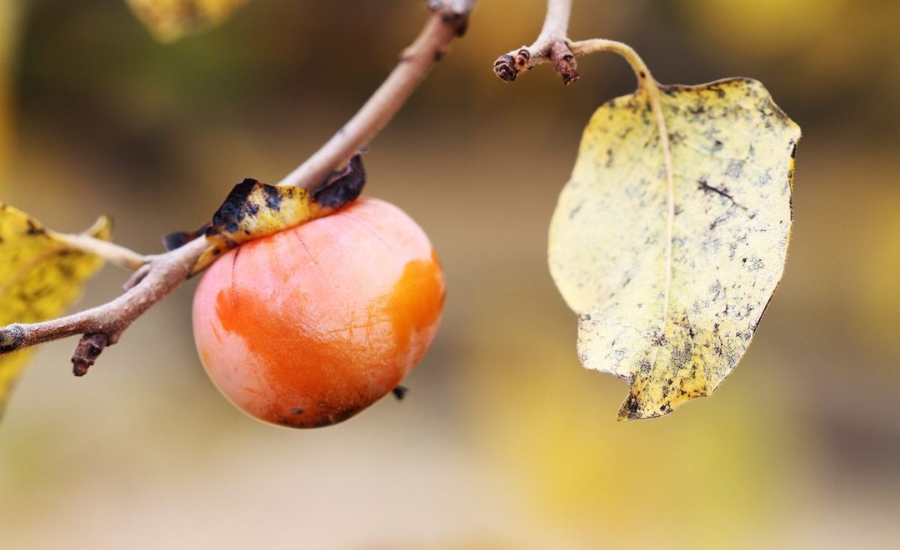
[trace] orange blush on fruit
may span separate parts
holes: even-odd
[[[424,231],[395,205],[376,199],[359,199],[336,213],[292,229],[246,243],[217,260],[204,275],[194,297],[193,324],[196,346],[207,374],[223,394],[239,409],[264,422],[295,428],[327,426],[348,419],[393,390],[425,354],[436,333],[444,304],[445,284],[441,266]]]

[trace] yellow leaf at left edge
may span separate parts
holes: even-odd
[[[125,0],[132,10],[158,40],[165,42],[171,42],[183,37],[187,34],[213,26],[222,22],[236,9],[250,1],[248,0]]]
[[[746,350],[783,272],[792,223],[791,200],[794,151],[801,129],[779,109],[761,83],[748,79],[732,79],[699,86],[661,86],[660,101],[671,153],[672,185],[670,200],[665,151],[647,90],[610,101],[597,110],[585,131],[572,177],[562,192],[551,224],[549,250],[550,272],[567,303],[579,316],[578,350],[583,365],[630,381],[631,391],[619,413],[620,421],[664,416],[686,401],[711,394],[732,370]]]
[[[15,323],[35,323],[58,317],[81,296],[83,284],[103,265],[103,260],[96,256],[75,250],[58,240],[36,220],[12,207],[0,202],[0,328]],[[27,349],[0,355],[0,417],[13,386],[30,358],[31,350]],[[85,234],[108,241],[111,234],[111,221],[102,216]],[[9,343],[0,342],[0,349]]]

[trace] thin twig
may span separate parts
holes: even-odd
[[[466,14],[439,8],[430,19],[416,40],[401,54],[399,63],[386,80],[350,121],[337,132],[329,141],[304,163],[279,182],[279,186],[306,186],[319,183],[336,168],[345,164],[364,145],[370,142],[391,120],[426,76],[433,65],[442,58],[453,38],[466,32]]]
[[[106,345],[115,344],[123,332],[139,317],[151,307],[169,295],[186,281],[194,264],[207,246],[205,239],[197,239],[171,252],[154,257],[143,279],[140,283],[110,302],[97,307],[61,318],[33,324],[16,324],[0,329],[0,340],[3,344],[0,352],[10,352],[43,343],[76,335],[83,335],[82,342],[99,334],[106,336]],[[84,345],[79,343],[79,350]]]
[[[571,8],[572,0],[548,0],[548,5],[544,23],[540,34],[531,47],[540,50],[547,48],[554,42],[560,40],[566,41],[568,34],[568,29],[571,13]]]
[[[171,294],[189,278],[192,268],[209,245],[204,238],[198,238],[168,253],[145,257],[104,241],[67,236],[73,246],[99,255],[136,272],[126,284],[124,293],[116,299],[95,308],[57,319],[33,324],[14,324],[0,329],[0,354],[71,336],[83,335],[73,356],[74,372],[82,376],[105,347],[115,344],[126,329],[151,307]],[[451,41],[465,31],[468,15],[476,0],[431,0],[428,5],[434,12],[416,41],[404,51],[398,66],[353,119],[306,162],[279,184],[314,189],[329,175],[380,132],[402,106],[436,61],[445,54]]]
[[[66,234],[58,233],[47,230],[54,240],[61,242],[76,250],[98,256],[114,265],[130,271],[136,271],[149,262],[151,258],[140,254],[120,245],[84,234]]]

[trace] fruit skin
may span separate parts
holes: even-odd
[[[196,345],[206,372],[222,393],[238,408],[264,422],[297,428],[324,427],[348,419],[392,390],[422,357],[436,334],[444,302],[445,282],[440,263],[422,229],[399,208],[378,199],[361,199],[332,215],[240,246],[215,262],[205,274],[194,296],[193,326]]]

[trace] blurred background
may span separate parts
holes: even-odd
[[[627,384],[581,368],[575,353],[576,320],[559,298],[546,268],[546,233],[555,200],[573,165],[581,132],[594,108],[636,85],[626,64],[612,55],[583,59],[579,83],[565,88],[547,66],[508,86],[490,71],[495,57],[536,37],[543,20],[544,0],[482,0],[461,39],[367,154],[368,195],[389,199],[410,213],[429,234],[447,270],[448,300],[442,328],[428,356],[405,382],[412,389],[403,404],[386,398],[360,416],[327,430],[293,431],[260,425],[231,407],[207,380],[194,351],[190,327],[191,284],[141,318],[82,380],[69,374],[74,340],[44,346],[20,383],[0,428],[0,549],[298,548],[348,550],[459,550],[656,548],[900,548],[900,129],[900,3],[890,0],[575,0],[571,36],[618,38],[636,47],[662,83],[699,83],[733,75],[758,77],[803,131],[795,183],[795,230],[785,278],[744,360],[714,397],[685,406],[665,419],[624,424],[614,421]],[[116,241],[142,252],[160,251],[160,235],[201,224],[242,177],[275,182],[306,158],[350,117],[392,67],[427,17],[423,0],[253,1],[218,28],[168,46],[155,42],[120,0],[0,0],[0,196],[58,230],[81,231],[103,212],[116,217]],[[79,308],[115,297],[127,275],[110,266],[93,282]]]

